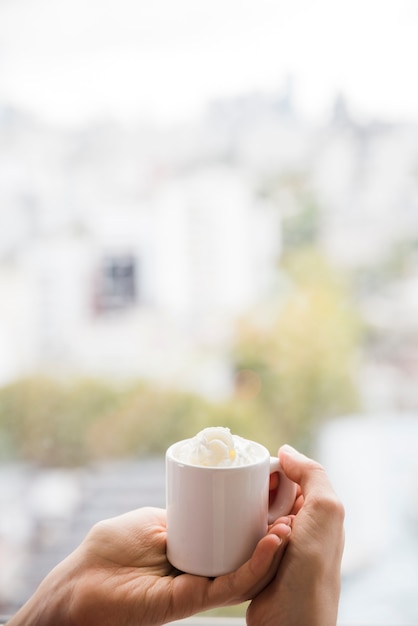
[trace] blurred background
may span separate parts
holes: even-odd
[[[274,453],[285,440],[322,461],[346,507],[347,520],[340,621],[368,624],[418,624],[418,104],[416,78],[418,4],[412,0],[199,0],[71,0],[0,0],[0,613],[12,614],[53,566],[74,548],[96,520],[144,505],[164,506],[164,450],[170,443],[214,424],[263,443]]]

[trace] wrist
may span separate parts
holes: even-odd
[[[54,601],[51,596],[48,600],[49,594],[42,594],[40,588],[16,613],[4,626],[41,626],[52,626],[55,624],[62,623],[59,617],[60,613],[56,610]]]
[[[312,626],[336,626],[337,622],[340,593],[340,576],[338,572],[333,576],[325,575],[318,573],[314,580],[310,580],[300,594],[305,599],[296,606],[296,618],[294,624],[298,626],[309,623]]]
[[[30,598],[4,626],[58,626],[71,626],[68,617],[68,609],[70,596],[69,591],[71,588],[71,577],[65,563],[72,557],[69,557],[50,572]]]

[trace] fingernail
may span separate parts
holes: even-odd
[[[292,525],[290,517],[289,519],[280,519],[280,521],[277,521],[273,528],[271,530],[271,534],[275,534],[274,530],[279,531],[279,527],[280,529],[280,533],[286,537],[288,537],[290,534],[292,530]],[[276,535],[279,536],[281,535]]]
[[[292,456],[299,456],[300,453],[294,448],[288,444],[283,444],[285,445],[281,446],[281,450]]]
[[[281,528],[281,530],[285,537],[287,537],[291,534],[292,530],[290,525],[284,524],[283,524]]]

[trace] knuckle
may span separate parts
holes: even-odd
[[[311,495],[309,499],[309,503],[312,508],[322,512],[326,516],[339,521],[343,522],[345,517],[345,509],[341,500],[333,490],[329,489]]]
[[[326,500],[326,502],[324,507],[327,512],[335,519],[335,518],[343,522],[345,517],[345,511],[344,506],[340,499],[334,494],[333,496],[329,496]]]
[[[100,540],[100,538],[105,536],[109,533],[110,527],[110,520],[105,519],[96,522],[91,528],[88,533],[86,539],[89,540]]]

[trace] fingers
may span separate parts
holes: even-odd
[[[295,508],[303,506],[313,507],[325,514],[331,514],[336,519],[340,520],[344,518],[344,507],[335,493],[330,481],[323,467],[317,462],[300,453],[290,446],[285,445],[280,448],[279,453],[280,462],[286,475],[300,486],[300,494],[296,502]]]
[[[234,573],[219,577],[213,580],[209,592],[209,602],[214,606],[226,604],[235,604],[255,597],[274,577],[283,555],[291,532],[291,516],[277,520],[271,527],[268,534],[260,540],[251,558],[240,568]]]
[[[270,526],[268,534],[259,543],[252,557],[248,563],[250,567],[246,570],[245,565],[237,571],[241,577],[241,583],[244,583],[244,576],[250,573],[252,577],[262,579],[265,574],[269,572],[269,558],[277,568],[278,561],[283,553],[286,545],[291,533],[291,525],[293,516],[287,516],[278,519]],[[251,577],[248,575],[248,587],[252,582]]]
[[[283,556],[290,530],[289,524],[277,522],[267,535],[260,540],[251,558],[241,568],[230,574],[211,579],[187,574],[181,574],[173,579],[173,602],[171,608],[174,615],[178,618],[184,617],[217,607],[237,604],[253,598],[258,594],[273,580]]]
[[[301,493],[305,496],[313,490],[332,490],[331,484],[323,467],[317,462],[300,453],[289,445],[285,445],[280,448],[279,453],[280,462],[287,476],[301,487]]]
[[[309,458],[292,447],[286,444],[279,449],[279,456],[280,462],[287,476],[302,487],[302,491],[304,491],[303,487],[308,483],[312,481],[314,472],[318,471],[324,473],[324,478],[328,481],[321,465],[315,461]]]

